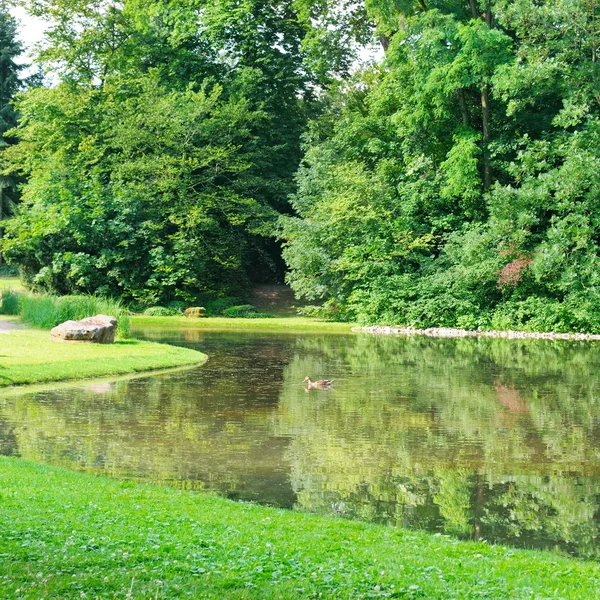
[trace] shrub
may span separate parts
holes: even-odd
[[[78,320],[98,314],[104,314],[116,317],[118,322],[117,333],[120,337],[128,337],[130,329],[130,321],[127,309],[117,300],[84,295],[58,296],[39,294],[20,294],[19,314],[24,321],[43,329],[49,329],[67,320]]]
[[[0,265],[0,277],[17,277],[19,274],[18,268],[10,265],[5,264],[1,264],[3,265]]]
[[[182,314],[189,305],[187,302],[179,300],[175,300],[167,303],[167,308],[173,311],[174,314]]]
[[[530,267],[533,262],[533,259],[520,257],[515,259],[503,267],[499,275],[497,286],[499,290],[503,289],[510,286],[515,287],[519,284],[523,277],[523,273]]]
[[[146,309],[143,314],[149,316],[172,316],[176,314],[176,311],[170,308],[165,307],[161,306],[154,306]]]
[[[219,298],[202,303],[206,307],[207,314],[212,315],[221,315],[227,309],[234,306],[237,300],[229,297]]]
[[[223,310],[222,314],[227,317],[234,318],[241,318],[245,317],[249,314],[257,313],[257,310],[255,306],[247,304],[240,305],[232,306],[224,310]]]
[[[347,315],[342,311],[340,309],[339,305],[334,302],[327,302],[322,305],[307,305],[297,308],[297,315],[302,316],[319,319],[326,321],[343,321],[347,320]]]
[[[130,314],[139,314],[144,312],[144,311],[147,307],[147,305],[137,302],[130,302],[132,303],[128,303],[127,307]]]
[[[562,300],[532,296],[523,300],[506,302],[499,306],[493,315],[492,324],[494,328],[503,329],[519,329],[531,331],[558,332],[579,332],[596,333],[600,332],[599,311],[599,304],[596,298],[586,298],[581,295],[573,294]]]
[[[9,315],[19,315],[19,301],[21,294],[12,290],[3,290],[1,293],[0,314]]]
[[[273,316],[266,313],[262,313],[258,312],[255,306],[247,304],[243,305],[233,306],[224,310],[222,314],[226,317],[233,318],[270,318]]]

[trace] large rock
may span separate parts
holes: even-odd
[[[189,307],[184,312],[184,316],[188,318],[199,318],[206,317],[206,309],[203,307]]]
[[[67,321],[53,328],[50,333],[52,341],[72,341],[98,343],[110,343],[114,342],[115,335],[117,324],[117,320],[115,317],[103,315],[98,315],[86,318],[79,321]]]

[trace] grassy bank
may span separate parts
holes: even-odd
[[[350,333],[354,324],[337,322],[321,321],[313,318],[303,317],[254,318],[250,319],[238,318],[213,317],[192,319],[181,316],[159,317],[147,316],[132,316],[132,327],[142,327],[159,326],[163,328],[180,328],[184,327],[204,329],[226,329],[233,330],[240,329],[285,330],[301,331]]]
[[[4,597],[28,599],[55,598],[212,598],[243,599],[367,598],[444,599],[565,598],[583,600],[600,597],[600,566],[543,552],[522,551],[367,524],[236,503],[221,498],[170,489],[130,484],[0,457],[0,587]]]
[[[4,386],[48,382],[123,374],[202,363],[206,358],[204,354],[190,349],[134,340],[123,340],[110,344],[61,343],[51,341],[47,331],[32,329],[19,329],[0,336],[0,386]]]
[[[18,277],[0,277],[0,290],[12,290],[20,292],[25,291],[21,281]]]

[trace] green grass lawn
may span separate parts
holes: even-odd
[[[0,277],[0,292],[3,290],[8,290],[23,291],[24,289],[22,284],[19,278],[15,277]]]
[[[355,324],[323,321],[307,317],[284,317],[251,319],[241,318],[212,317],[204,318],[188,318],[181,316],[162,317],[142,316],[133,316],[132,321],[132,327],[160,326],[162,328],[179,328],[183,326],[192,328],[240,330],[245,329],[280,330],[306,331],[340,333],[350,333]]]
[[[48,382],[123,374],[202,363],[206,359],[205,355],[194,350],[149,342],[133,340],[123,340],[110,344],[65,343],[51,341],[49,332],[36,329],[18,329],[5,334],[0,334],[0,386],[4,386]]]
[[[518,550],[481,543],[457,541],[449,537],[244,504],[209,495],[117,481],[0,457],[0,597],[14,599],[69,598],[133,598],[137,599],[200,598],[231,599],[382,598],[463,600],[474,599],[591,599],[600,597],[600,565],[543,552]]]

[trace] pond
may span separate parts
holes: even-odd
[[[210,355],[205,366],[156,376],[110,382],[87,382],[78,387],[50,389],[42,392],[0,393],[0,453],[89,472],[198,490],[215,490],[227,497],[324,514],[347,517],[532,548],[548,548],[600,560],[600,344],[529,340],[400,338],[386,336],[147,329],[136,333],[138,337],[195,347]],[[332,390],[305,390],[304,376],[336,378]]]

